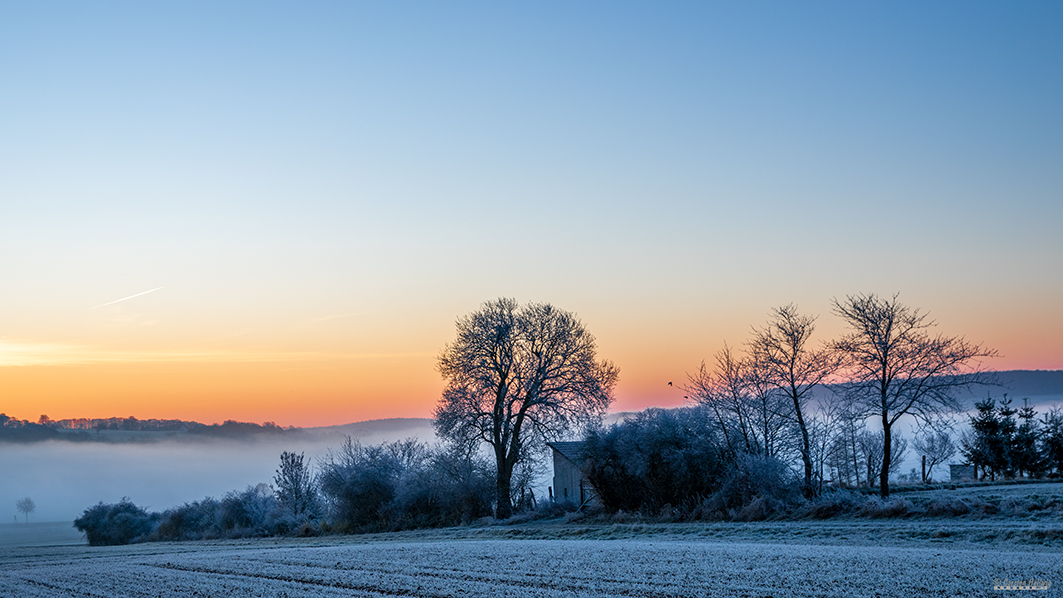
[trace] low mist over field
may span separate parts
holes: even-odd
[[[126,496],[139,505],[161,510],[207,496],[220,497],[227,492],[262,483],[271,483],[282,451],[304,452],[315,464],[327,456],[329,449],[339,449],[347,433],[360,442],[371,444],[407,438],[435,442],[431,421],[426,419],[393,419],[363,422],[341,426],[290,431],[275,437],[254,437],[242,439],[206,439],[178,437],[157,441],[97,442],[54,441],[0,444],[0,469],[6,478],[0,488],[0,511],[9,523],[26,520],[15,509],[16,500],[30,496],[37,506],[29,521],[71,521],[97,502],[113,503]]]
[[[338,426],[298,429],[225,438],[196,434],[102,431],[106,441],[76,441],[12,442],[0,443],[0,468],[6,480],[0,487],[0,514],[5,524],[26,520],[15,509],[16,500],[31,496],[37,506],[29,521],[71,521],[97,502],[114,503],[127,496],[138,505],[159,511],[208,496],[219,498],[226,493],[262,483],[271,483],[282,451],[305,453],[316,466],[331,450],[339,449],[347,435],[366,445],[411,438],[434,444],[436,439],[431,420],[420,418],[398,418],[362,422]],[[1010,371],[999,373],[1001,386],[972,391],[965,399],[969,405],[988,393],[997,398],[1006,393],[1018,407],[1026,396],[1041,413],[1055,405],[1063,405],[1063,371]],[[912,450],[894,470],[902,475],[919,466],[918,456]],[[551,473],[548,459],[544,464],[546,468],[536,485],[544,491]],[[902,422],[900,432],[911,439],[913,432],[911,422]],[[948,465],[933,472],[936,479],[948,479]],[[606,419],[607,425],[625,417],[626,413],[614,413]],[[965,426],[966,416],[957,420]]]

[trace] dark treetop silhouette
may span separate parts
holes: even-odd
[[[904,414],[929,423],[942,414],[960,409],[957,392],[972,385],[995,383],[995,377],[979,368],[978,359],[997,356],[995,351],[968,342],[961,337],[931,336],[928,330],[936,324],[927,320],[927,315],[899,303],[895,294],[889,300],[869,294],[846,297],[845,301],[833,300],[834,312],[846,321],[851,331],[832,345],[844,359],[844,370],[848,379],[846,391],[860,407],[863,414],[880,418],[883,429],[883,449],[882,466],[879,472],[881,497],[888,497],[891,460],[892,426]]]
[[[531,303],[521,306],[514,299],[504,298],[484,303],[478,310],[458,320],[456,340],[445,347],[438,359],[438,368],[447,383],[435,412],[435,426],[442,437],[469,447],[481,442],[488,444],[494,452],[496,468],[496,517],[505,519],[512,514],[511,481],[515,466],[534,448],[604,414],[613,399],[613,391],[619,371],[610,361],[597,361],[595,339],[574,315],[547,304]]]

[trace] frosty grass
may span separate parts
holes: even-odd
[[[106,548],[56,547],[0,552],[0,596],[7,597],[160,597],[491,596],[571,597],[576,596],[773,596],[974,596],[1016,594],[992,590],[998,580],[1047,580],[1053,584],[1048,591],[1020,593],[1032,596],[1059,595],[1063,579],[1063,555],[1057,550],[1042,551],[1020,546],[959,548],[952,546],[849,546],[795,545],[677,539],[559,540],[435,540],[356,543],[324,538],[302,543],[236,542],[156,544]]]

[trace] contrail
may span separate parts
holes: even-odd
[[[137,297],[159,290],[164,287],[159,287],[154,289],[153,289],[139,293],[123,298],[109,302],[90,308],[90,310],[96,309],[102,307],[120,302]]]

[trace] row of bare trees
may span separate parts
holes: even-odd
[[[816,318],[800,314],[793,304],[773,310],[767,325],[757,329],[740,351],[725,346],[717,355],[714,372],[704,365],[687,379],[688,398],[706,407],[733,455],[798,456],[803,467],[803,494],[813,497],[830,459],[857,481],[878,478],[881,494],[888,497],[891,466],[900,459],[905,445],[894,433],[894,425],[906,415],[933,426],[946,413],[959,409],[957,390],[991,381],[978,362],[996,352],[958,337],[931,334],[935,323],[923,313],[900,303],[895,295],[887,299],[870,293],[833,301],[833,312],[845,321],[849,331],[836,341],[813,343]],[[575,315],[543,303],[518,304],[513,298],[485,302],[478,310],[457,320],[457,336],[439,355],[437,365],[446,385],[434,415],[437,434],[469,452],[485,445],[494,454],[496,517],[504,518],[513,514],[513,473],[549,440],[569,435],[600,419],[612,401],[619,371],[611,362],[598,359],[595,340]],[[876,450],[864,425],[870,417],[881,423],[881,447]],[[828,383],[833,393],[816,392]]]
[[[796,453],[803,467],[803,491],[808,498],[816,494],[826,467],[831,467],[843,478],[872,485],[876,476],[882,497],[889,495],[889,475],[906,450],[908,442],[893,431],[900,417],[910,416],[929,430],[917,440],[923,445],[942,440],[934,435],[946,416],[961,409],[957,391],[977,385],[994,383],[991,374],[981,369],[980,359],[996,356],[996,352],[961,338],[931,333],[935,323],[924,313],[900,303],[896,294],[887,299],[870,293],[832,301],[832,312],[844,321],[848,330],[839,340],[813,342],[817,318],[799,313],[794,305],[775,308],[764,327],[755,329],[740,351],[726,346],[715,355],[716,367],[711,371],[703,362],[698,371],[688,376],[688,399],[707,408],[733,451],[768,456]],[[870,432],[865,425],[870,418],[881,424],[881,433]]]

